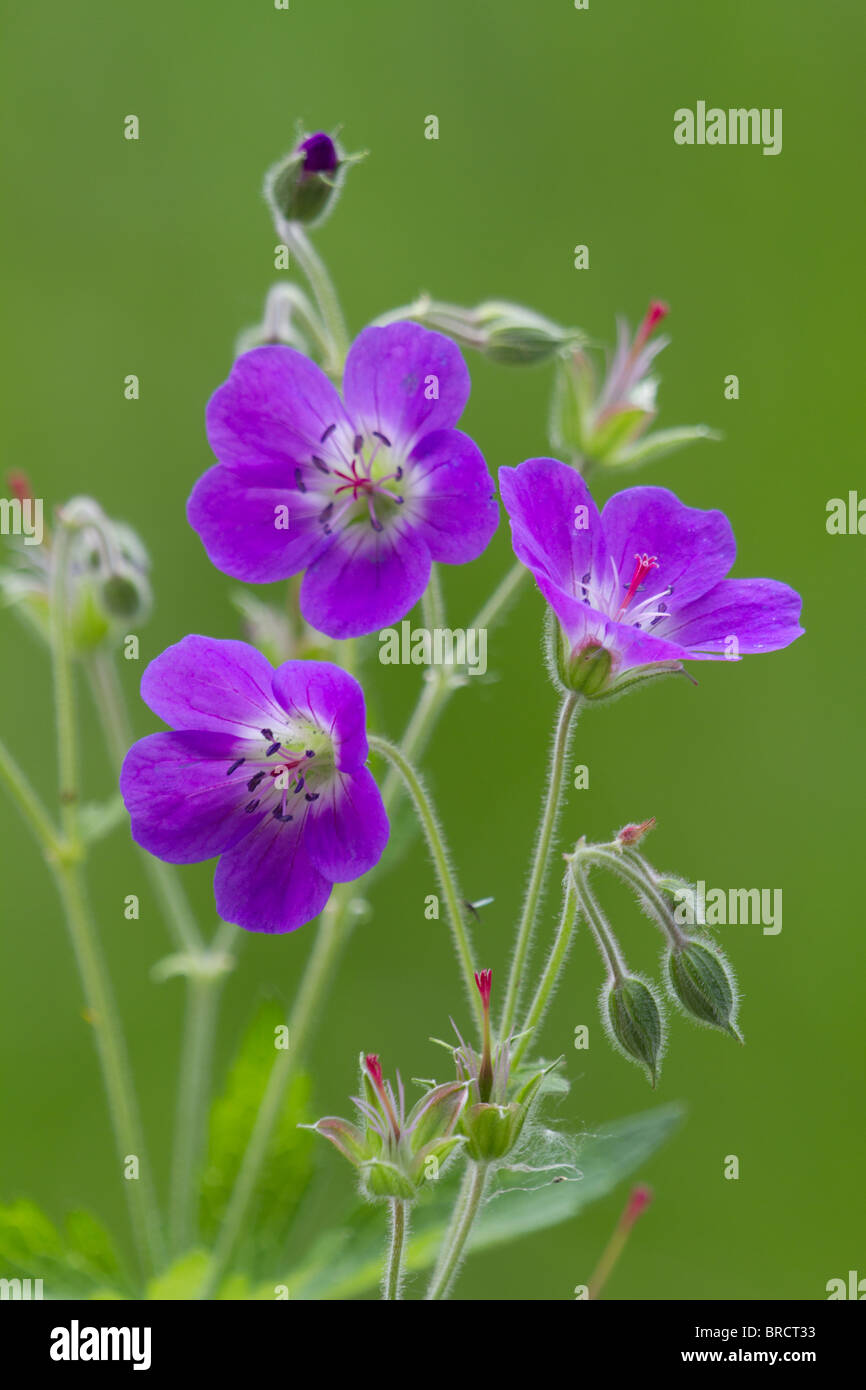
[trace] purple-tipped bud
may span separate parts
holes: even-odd
[[[296,151],[303,154],[303,166],[305,174],[336,174],[339,162],[336,145],[330,136],[323,132],[318,132],[302,140]]]
[[[278,229],[281,223],[294,222],[311,225],[322,221],[332,208],[338,195],[347,166],[360,156],[347,156],[332,137],[324,132],[316,132],[306,136],[281,160],[269,170],[265,180],[265,194],[274,214]]]

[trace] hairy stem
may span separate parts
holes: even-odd
[[[559,812],[569,744],[576,712],[579,705],[579,695],[569,691],[563,698],[558,716],[543,811],[535,846],[530,878],[517,935],[501,1025],[502,1036],[507,1037],[513,1028],[532,936],[544,885],[549,856]]]
[[[556,937],[550,950],[545,968],[512,1053],[512,1069],[517,1066],[532,1038],[542,1021],[554,992],[572,941],[577,915],[577,899],[570,876],[566,880],[562,910]]]
[[[487,1164],[472,1163],[468,1170],[465,1188],[458,1196],[449,1230],[446,1235],[439,1261],[426,1295],[426,1301],[434,1301],[446,1298],[461,1261],[470,1232],[480,1209],[489,1171]]]
[[[349,336],[336,291],[327,269],[300,224],[296,222],[281,222],[280,231],[286,244],[297,260],[310,286],[330,341],[330,360],[327,365],[330,375],[340,377],[349,350]]]
[[[378,752],[399,771],[412,800],[428,845],[448,912],[455,949],[466,987],[479,1024],[483,1026],[483,1013],[480,997],[474,983],[474,964],[462,909],[462,901],[451,865],[447,848],[430,798],[412,764],[394,744],[379,736],[371,736],[369,742],[372,750]]]
[[[406,1202],[398,1199],[393,1199],[390,1203],[391,1224],[388,1250],[382,1296],[383,1300],[400,1300],[403,1274],[403,1262],[409,1227]]]

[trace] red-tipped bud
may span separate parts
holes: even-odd
[[[377,1089],[381,1091],[383,1084],[383,1071],[377,1054],[369,1054],[365,1056],[365,1066],[370,1077]]]
[[[616,838],[619,844],[627,846],[636,844],[655,826],[655,816],[639,824],[628,824],[619,831]]]
[[[632,1191],[621,1219],[621,1226],[626,1230],[630,1230],[639,1218],[651,1203],[653,1199],[653,1191],[649,1186],[642,1184],[635,1187]]]
[[[489,1006],[492,984],[492,969],[487,969],[474,973],[475,982],[481,996],[482,1002],[485,1012],[489,1011]]]
[[[23,471],[14,470],[7,474],[7,485],[11,494],[21,502],[32,500],[34,496],[29,478]]]
[[[652,301],[642,322],[636,334],[634,348],[641,348],[651,335],[655,328],[669,313],[669,306],[661,301]]]

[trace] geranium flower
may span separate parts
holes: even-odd
[[[515,554],[530,570],[561,625],[572,684],[593,696],[656,671],[678,669],[685,660],[738,659],[741,654],[783,649],[801,635],[799,594],[775,579],[726,579],[735,557],[735,539],[725,514],[688,507],[666,488],[636,487],[614,495],[599,514],[582,477],[557,459],[538,458],[500,471],[500,491],[510,518]]]
[[[197,862],[220,856],[215,875],[216,908],[221,918],[253,931],[288,932],[301,926],[321,912],[335,882],[354,880],[379,861],[388,838],[388,821],[376,783],[364,764],[368,753],[363,692],[353,677],[329,662],[288,661],[275,670],[256,649],[243,642],[191,635],[164,652],[148,665],[142,678],[141,697],[174,731],[151,734],[132,746],[124,762],[119,783],[135,841],[156,856],[173,863]]]
[[[268,583],[305,571],[300,593],[301,612],[312,626],[337,639],[370,633],[402,619],[426,590],[432,560],[458,565],[476,558],[488,544],[498,520],[493,483],[476,443],[454,427],[468,399],[471,380],[458,348],[444,336],[409,323],[363,330],[349,352],[343,380],[343,401],[322,370],[298,351],[282,345],[262,346],[242,355],[206,410],[208,437],[219,462],[195,484],[187,514],[216,567],[244,582]]]

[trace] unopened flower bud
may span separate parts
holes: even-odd
[[[655,816],[639,824],[628,824],[619,831],[616,837],[617,842],[624,847],[629,847],[639,843],[643,838],[655,825]]]
[[[689,1017],[699,1023],[722,1030],[742,1041],[742,1037],[735,1025],[738,1000],[735,979],[731,968],[723,954],[712,942],[689,939],[684,946],[671,948],[666,959],[666,971],[670,992]]]
[[[309,225],[320,223],[333,208],[340,191],[347,166],[362,156],[346,156],[333,137],[321,131],[304,137],[294,149],[268,171],[265,180],[265,197],[278,221],[297,222]]]
[[[602,1018],[609,1030],[612,1041],[624,1055],[644,1068],[653,1087],[656,1083],[664,1047],[665,1032],[662,1013],[654,991],[645,981],[636,976],[627,976],[618,983],[612,979],[608,981],[602,996]]]
[[[566,329],[522,306],[506,302],[492,301],[481,304],[472,314],[473,324],[482,335],[481,349],[489,359],[503,365],[534,365],[547,362],[564,348],[572,347],[583,340],[583,334],[573,329]]]

